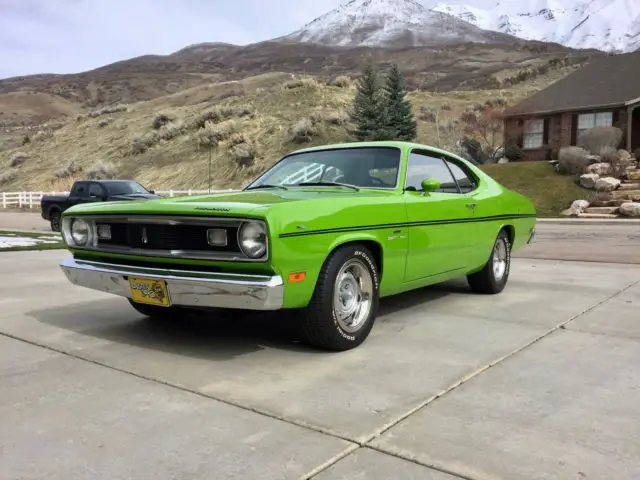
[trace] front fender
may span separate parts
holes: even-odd
[[[406,250],[408,246],[408,237],[404,231],[399,233],[396,228],[347,232],[326,233],[315,235],[303,235],[277,239],[272,250],[274,267],[282,277],[285,283],[284,308],[300,308],[306,306],[311,299],[318,279],[319,274],[325,261],[333,251],[344,245],[357,242],[370,242],[376,245],[378,251],[371,252],[376,256],[380,267],[380,293],[382,297],[401,281],[403,276],[406,258]],[[305,276],[304,281],[289,281],[289,275],[304,272]]]

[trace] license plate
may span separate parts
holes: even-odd
[[[164,280],[129,277],[128,281],[130,286],[132,298],[134,302],[160,306],[170,306],[170,302],[167,285]]]

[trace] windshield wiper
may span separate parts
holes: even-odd
[[[278,188],[286,190],[289,190],[285,187],[280,185],[264,184],[260,184],[262,185],[250,186],[245,189],[246,190],[263,188]]]
[[[338,186],[350,188],[359,191],[359,188],[353,185],[343,183],[323,181],[324,182],[303,182],[296,185],[301,186]]]

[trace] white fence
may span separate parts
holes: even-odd
[[[32,209],[39,209],[41,198],[45,195],[68,195],[70,192],[33,192],[24,191],[20,192],[0,192],[0,208],[5,209],[9,208]],[[190,189],[186,190],[163,190],[155,191],[156,194],[166,197],[207,194],[209,190],[203,190]],[[211,193],[220,193],[238,191],[231,189],[225,190],[211,190]]]

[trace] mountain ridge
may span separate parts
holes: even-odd
[[[451,4],[443,2],[432,5],[432,10],[453,15],[484,29],[510,34],[526,40],[534,40],[559,43],[571,48],[594,48],[605,52],[620,53],[628,53],[640,50],[640,2],[633,0],[530,0],[516,3],[503,0],[468,0],[463,4]]]

